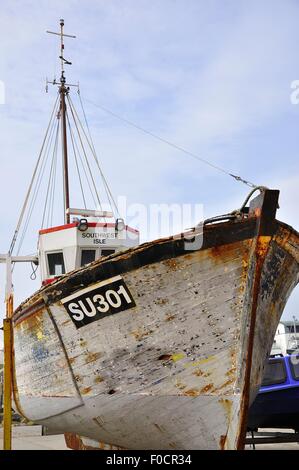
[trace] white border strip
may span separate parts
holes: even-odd
[[[84,294],[94,290],[99,287],[101,287],[114,282],[118,280],[120,280],[123,278],[119,275],[108,279],[104,281],[101,281],[91,286],[81,290],[63,299],[61,299],[62,304],[63,304]]]

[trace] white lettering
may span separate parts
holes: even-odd
[[[135,468],[137,468],[140,462],[141,457],[125,456],[119,456],[115,454],[113,454],[113,457],[107,457],[106,464],[112,465],[110,464],[117,465],[131,465]]]
[[[77,304],[74,302],[70,304],[69,305],[68,307],[70,311],[71,312],[74,319],[74,320],[79,321],[83,320],[84,316],[83,312],[79,309]]]
[[[121,285],[118,290],[117,292],[120,296],[122,294],[124,297],[127,303],[131,303],[132,301],[130,297],[125,289],[123,285]]]
[[[107,290],[106,295],[106,297],[109,303],[112,307],[117,308],[121,306],[121,300],[119,295],[118,294],[118,293],[113,290]],[[113,299],[114,296],[114,301]],[[112,296],[112,300],[111,298]]]
[[[104,295],[96,294],[93,298],[93,302],[98,302],[100,306],[97,306],[97,310],[101,313],[104,313],[108,311],[109,309],[109,304],[108,304],[103,296]],[[100,307],[102,304],[102,308]]]
[[[78,303],[80,306],[82,310],[86,316],[91,317],[95,316],[97,312],[96,309],[95,305],[93,303],[90,298],[86,297],[88,298],[85,299],[87,303],[88,303],[91,310],[89,312],[81,299],[80,301],[79,299]]]

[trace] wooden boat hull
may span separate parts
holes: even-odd
[[[298,281],[299,235],[289,227],[277,222],[269,223],[257,215],[253,204],[250,217],[244,221],[220,223],[205,227],[203,233],[196,233],[193,242],[201,238],[203,246],[186,251],[185,238],[172,238],[156,241],[108,258],[65,276],[50,286],[42,289],[18,308],[13,317],[14,327],[15,371],[14,395],[16,406],[21,414],[58,432],[70,432],[126,449],[241,449],[244,444],[248,408],[260,386],[264,364],[269,354],[277,325],[288,297]],[[123,283],[133,304],[112,314],[95,314],[93,304],[85,302],[117,282]],[[70,304],[78,319],[79,298],[88,312],[82,324],[74,322],[69,310]]]

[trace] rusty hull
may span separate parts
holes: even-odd
[[[73,433],[65,433],[64,436],[65,436],[65,440],[67,447],[73,450],[125,450],[121,448],[110,444],[107,444],[100,442],[93,441],[80,436]]]
[[[258,390],[265,362],[270,351],[276,328],[288,297],[298,281],[299,265],[299,235],[291,228],[275,220],[278,192],[268,191],[252,203],[248,218],[204,226],[203,245],[200,249],[186,251],[184,237],[162,239],[106,258],[67,275],[39,291],[17,309],[13,316],[15,348],[15,402],[20,412],[29,419],[43,424],[59,432],[73,433],[67,437],[70,444],[83,447],[81,436],[121,448],[138,449],[241,449],[244,445],[248,407]],[[88,286],[120,274],[133,295],[136,306],[129,310],[105,317],[77,330],[60,300]],[[195,232],[195,238],[203,235]]]

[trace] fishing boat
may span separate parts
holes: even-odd
[[[250,408],[248,419],[248,431],[255,431],[260,428],[287,429],[292,429],[298,433],[299,431],[299,356],[294,354],[281,357],[270,358],[265,368],[262,385],[256,398]]]
[[[13,391],[15,407],[21,415],[56,432],[66,433],[68,445],[75,448],[166,449],[243,449],[245,440],[248,410],[260,388],[264,366],[270,352],[276,328],[287,300],[298,281],[299,271],[299,234],[292,228],[276,219],[279,191],[255,186],[240,209],[209,219],[186,232],[139,245],[139,234],[119,217],[109,224],[104,218],[114,216],[108,211],[71,208],[69,197],[68,159],[67,130],[68,115],[76,115],[69,97],[70,89],[65,78],[63,19],[61,24],[61,79],[53,84],[59,86],[57,116],[61,124],[64,184],[64,225],[45,227],[39,233],[38,256],[43,286],[15,310],[12,317],[14,341],[14,376]]]

